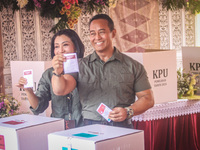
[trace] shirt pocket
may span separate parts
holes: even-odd
[[[131,88],[133,88],[134,80],[134,75],[130,73],[124,72],[124,70],[122,70],[117,73],[110,73],[112,74],[111,77],[110,82],[113,88],[121,88],[122,85],[124,87],[127,86]]]
[[[83,77],[79,77],[78,80],[78,89],[80,96],[86,96],[90,94],[92,92],[98,89],[99,89],[99,84],[98,80],[94,77],[90,77],[82,76]]]
[[[126,73],[122,72],[124,73],[119,73],[115,78],[115,82],[113,78],[113,82],[111,82],[113,90],[115,91],[117,96],[120,101],[120,103],[127,103],[127,104],[134,99],[134,93],[135,95],[134,88],[134,75],[130,73]]]

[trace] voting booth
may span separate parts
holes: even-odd
[[[177,74],[176,51],[174,50],[155,50],[147,49],[143,52],[122,52],[137,61],[144,65],[145,70],[146,68],[147,73],[152,89],[154,95],[155,103],[160,103],[173,101],[177,100]]]
[[[64,119],[62,119],[47,117],[33,115],[27,114],[23,114],[19,115],[3,118],[0,119],[0,149],[3,150],[48,150],[48,140],[47,138],[48,134],[53,132],[60,131],[64,130]]]
[[[183,72],[188,73],[198,74],[198,76],[196,78],[196,86],[199,87],[200,87],[200,47],[182,47],[182,54],[183,68]],[[198,95],[200,95],[200,89],[198,89],[196,93]]]
[[[31,68],[33,75],[33,91],[35,92],[37,88],[38,84],[39,81],[42,76],[42,73],[47,69],[51,67],[52,65],[51,61],[11,61],[11,71],[12,83],[12,87],[13,97],[19,101],[21,105],[20,108],[19,112],[30,113],[32,113],[30,109],[29,110],[30,105],[25,91],[24,90],[17,87],[16,88],[16,84],[18,83],[18,81],[23,75],[24,70],[30,70]],[[47,116],[45,115],[49,116],[50,112],[50,109],[49,109],[42,115]]]
[[[95,124],[96,125],[90,125],[82,127],[72,129],[68,130],[51,133],[48,136],[48,140],[49,150],[118,150],[116,149],[125,150],[144,150],[144,132],[141,130],[130,129],[119,127]]]

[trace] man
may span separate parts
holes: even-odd
[[[52,79],[52,83],[55,94],[59,95],[63,95],[68,93],[74,89],[76,85],[77,86],[79,93],[82,106],[82,113],[84,120],[84,125],[93,124],[104,124],[123,127],[131,128],[132,125],[130,120],[132,116],[141,114],[154,105],[154,100],[151,88],[146,72],[144,68],[141,64],[122,53],[112,45],[112,40],[116,34],[116,29],[114,29],[114,24],[112,20],[108,15],[104,14],[98,14],[91,19],[89,23],[90,35],[90,40],[92,44],[95,49],[95,52],[79,61],[79,72],[77,77],[73,77],[66,74],[59,77],[55,75]],[[101,103],[103,103],[113,110],[109,114],[109,118],[113,121],[107,122],[96,110]],[[62,74],[64,57],[60,57],[57,64],[54,68],[56,74],[58,75]],[[135,95],[136,95],[139,100],[135,101]]]

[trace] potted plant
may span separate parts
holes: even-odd
[[[9,116],[16,115],[18,110],[19,110],[20,103],[17,101],[19,100],[17,100],[11,96],[3,94],[4,93],[0,93],[0,118],[8,117]]]

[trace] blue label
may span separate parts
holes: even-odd
[[[73,134],[73,136],[81,137],[88,138],[94,137],[99,135],[85,133],[79,133],[77,134]]]
[[[68,148],[66,147],[62,147],[62,150],[68,150]],[[79,150],[77,149],[71,148],[71,150]]]

